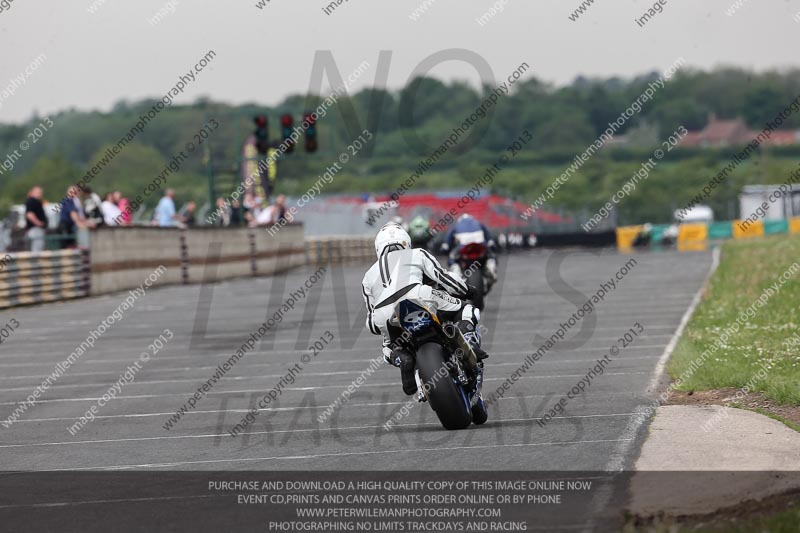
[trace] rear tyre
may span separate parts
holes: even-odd
[[[482,269],[474,269],[470,274],[467,280],[467,284],[473,287],[475,290],[476,295],[472,300],[473,305],[481,310],[484,308],[485,288]]]
[[[430,404],[445,429],[452,430],[465,429],[472,423],[472,412],[461,387],[454,382],[449,372],[445,372],[445,351],[443,347],[434,343],[426,343],[418,349],[416,359],[420,377],[423,383],[429,385],[427,396]]]

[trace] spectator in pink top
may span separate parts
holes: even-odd
[[[127,209],[130,203],[127,199],[123,197],[120,191],[115,191],[113,194],[114,201],[121,212],[122,213],[120,221],[120,225],[130,225],[132,221],[132,215]]]

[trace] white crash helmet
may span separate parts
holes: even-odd
[[[393,246],[399,248],[406,249],[410,247],[411,239],[409,235],[401,225],[395,222],[387,222],[378,232],[375,239],[375,249],[377,257],[380,258],[388,246]]]

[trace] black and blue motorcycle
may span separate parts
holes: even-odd
[[[396,303],[395,316],[405,333],[406,343],[415,360],[415,376],[417,384],[419,401],[428,401],[444,428],[450,430],[465,429],[472,423],[479,425],[485,423],[488,418],[487,407],[480,394],[483,380],[483,362],[478,361],[475,353],[459,329],[453,323],[440,321],[435,309],[430,309],[428,304],[411,298]]]

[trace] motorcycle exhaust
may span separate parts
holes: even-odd
[[[471,345],[465,339],[462,332],[452,323],[444,324],[443,330],[445,335],[456,346],[456,352],[461,360],[465,363],[470,370],[476,370],[478,364],[477,357]]]

